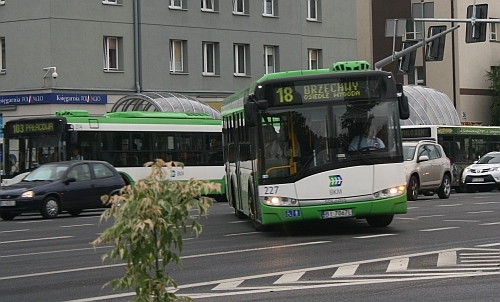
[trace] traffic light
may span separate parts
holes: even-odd
[[[416,56],[416,50],[402,56],[399,60],[398,74],[412,74],[414,73],[414,69]],[[418,41],[413,41],[407,40],[409,41],[403,41],[402,44],[402,50],[403,50],[412,46],[418,43]]]
[[[444,51],[446,35],[442,35],[442,36],[436,39],[429,42],[426,46],[426,52],[425,61],[442,61],[444,56]],[[428,38],[436,35],[446,30],[448,26],[431,26],[428,30]]]
[[[487,23],[479,22],[473,25],[470,23],[466,23],[466,43],[486,42]],[[475,5],[475,16],[473,15],[474,11],[474,5],[469,5],[467,8],[467,19],[474,17],[477,19],[487,19],[488,4],[481,4],[479,5]]]

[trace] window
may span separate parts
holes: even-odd
[[[266,16],[278,16],[277,9],[278,4],[278,0],[263,0],[263,15]]]
[[[498,41],[497,32],[497,23],[490,23],[490,41]]]
[[[218,71],[218,43],[212,42],[203,42],[202,44],[202,48],[203,54],[202,52],[203,64],[203,75],[216,75]]]
[[[312,21],[317,21],[321,20],[320,15],[321,8],[321,4],[320,0],[308,0],[307,3],[307,20]]]
[[[187,72],[187,67],[185,61],[187,57],[185,54],[186,50],[187,41],[183,40],[170,40],[170,72],[176,73],[180,73]]]
[[[414,73],[412,74],[408,74],[408,84],[411,85],[425,85],[423,67],[421,66],[417,67],[416,65],[414,68]]]
[[[201,10],[203,11],[214,12],[218,11],[218,0],[201,0]]]
[[[309,49],[308,52],[308,69],[310,70],[317,69],[321,68],[321,50],[317,49]]]
[[[410,19],[407,20],[406,28],[406,32],[405,39],[408,40],[416,40],[423,39],[423,23],[421,22],[415,22]]]
[[[249,54],[249,45],[247,44],[234,44],[234,75],[237,76],[244,76],[249,74],[249,72],[248,68],[249,64],[247,55]]]
[[[248,0],[233,0],[233,14],[240,14],[247,15],[249,11],[248,2]]]
[[[0,72],[5,72],[6,70],[6,59],[5,42],[5,38],[0,38]]]
[[[265,74],[273,73],[279,71],[279,68],[277,67],[278,47],[276,46],[264,46],[264,58],[265,70]]]
[[[104,37],[104,70],[118,70],[119,68],[119,57],[118,59],[119,53],[119,38],[115,37]]]
[[[169,4],[169,8],[172,9],[187,9],[186,2],[186,0],[170,0]]]
[[[101,179],[113,177],[114,175],[113,171],[105,165],[103,164],[98,164],[93,164],[93,168],[94,174],[96,179]]]

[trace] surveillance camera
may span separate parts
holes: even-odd
[[[56,79],[58,76],[57,72],[53,72],[52,74],[52,78]]]

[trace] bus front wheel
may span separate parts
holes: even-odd
[[[369,225],[373,227],[385,227],[389,225],[392,222],[394,215],[379,215],[381,216],[376,216],[366,217],[366,220]]]

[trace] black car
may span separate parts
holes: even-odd
[[[45,164],[35,169],[19,182],[11,185],[0,187],[0,217],[4,220],[12,220],[17,215],[23,213],[41,213],[44,218],[54,218],[64,210],[73,216],[79,215],[83,209],[92,209],[106,207],[101,200],[101,195],[113,195],[118,194],[125,184],[123,179],[114,167],[107,162],[101,161],[82,160],[80,161],[73,161],[57,162]]]

